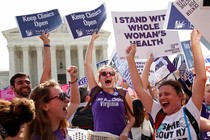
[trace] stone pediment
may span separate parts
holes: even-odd
[[[6,37],[4,38],[8,39],[8,37],[19,37],[17,36],[21,37],[20,34],[18,27],[17,27],[15,28],[14,28],[2,31],[2,34]],[[59,35],[62,34],[64,35],[67,34],[68,36],[70,35],[67,28],[65,24],[63,23],[62,25],[50,33],[53,34],[57,34],[59,38]],[[105,30],[101,29],[99,33],[100,33],[101,36],[105,36],[105,38],[108,38],[110,36],[110,32]],[[72,39],[74,38],[72,37],[71,37]],[[82,37],[85,38],[87,37]]]

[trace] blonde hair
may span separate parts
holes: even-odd
[[[99,66],[98,72],[96,76],[97,82],[99,83],[100,76],[100,72],[105,69],[109,68],[113,70],[115,73],[115,79],[114,77],[115,81],[115,85],[117,83],[118,79],[119,79],[117,70],[112,67],[108,65],[104,65],[100,67]]]

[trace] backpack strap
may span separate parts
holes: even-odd
[[[157,114],[155,118],[154,126],[155,130],[157,130],[164,119],[166,115],[167,114],[163,112],[163,109],[160,109]]]
[[[186,107],[185,107],[184,111],[186,114],[189,120],[195,131],[197,135],[197,139],[200,140],[200,136],[199,134],[200,130],[197,122],[195,119]],[[155,130],[157,130],[162,122],[166,115],[166,113],[164,113],[162,109],[160,109],[155,118],[155,122],[154,124]]]
[[[197,135],[197,139],[200,140],[200,135],[199,134],[200,130],[197,122],[195,119],[186,107],[185,108],[184,110],[189,120],[195,131]]]
[[[87,104],[82,110],[81,108],[81,112],[82,112],[87,109],[90,108],[95,97],[95,95],[99,93],[102,89],[101,87],[97,85],[92,91],[91,94],[90,99]]]
[[[123,100],[126,110],[126,114],[128,112],[133,116],[134,116],[133,111],[132,113],[131,109],[128,104],[125,98],[125,92],[123,88],[121,87],[116,87],[117,91]]]

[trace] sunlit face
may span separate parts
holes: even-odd
[[[47,104],[48,109],[47,112],[49,118],[51,118],[50,120],[56,121],[60,121],[64,119],[64,117],[65,119],[68,112],[67,111],[67,107],[69,102],[69,98],[62,98],[64,97],[59,94],[63,94],[63,93],[62,89],[58,86],[54,87],[53,86],[50,90],[51,95],[50,96],[49,100]]]
[[[99,81],[101,84],[103,88],[113,88],[115,85],[115,79],[116,73],[112,68],[106,67],[102,69],[101,69],[99,73]]]
[[[182,94],[181,93],[177,94],[175,90],[172,86],[168,85],[164,85],[159,88],[159,96],[158,98],[161,106],[163,110],[166,114],[170,115],[177,112],[181,107]]]
[[[31,92],[31,86],[29,78],[25,76],[21,76],[23,77],[19,77],[15,79],[14,84],[14,88],[12,85],[11,88],[15,93],[16,97],[20,97],[21,99],[21,97],[28,98]]]

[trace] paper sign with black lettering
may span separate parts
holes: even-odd
[[[56,9],[54,9],[49,11],[38,13],[26,15],[16,16],[16,19],[18,24],[19,30],[23,39],[24,38],[35,36],[40,36],[43,32],[48,33],[54,30],[59,27],[62,23],[62,20],[58,10]]]
[[[67,26],[67,28],[69,32],[73,37],[75,39],[86,36],[91,35],[95,32],[98,32],[103,24],[106,18],[106,9],[105,4],[102,4],[101,6],[91,11],[79,12],[71,14],[68,15],[64,17],[64,20]]]
[[[192,23],[195,28],[199,30],[208,43],[210,43],[210,30],[209,26],[210,20],[210,10],[208,9],[202,9],[201,6],[200,2],[197,0],[189,0],[185,1],[181,0],[176,0],[173,4],[182,14],[186,19]]]
[[[163,29],[172,30],[191,30],[195,27],[188,21],[189,20],[185,18],[179,10],[177,10],[177,9],[173,4],[172,2],[169,2],[168,8],[166,14],[166,19],[164,23]]]
[[[178,33],[179,32],[173,31],[174,32],[162,30],[165,19],[166,14],[166,10],[160,10],[156,11],[134,12],[112,12],[112,19],[113,25],[116,44],[117,50],[118,55],[120,59],[125,59],[125,48],[131,44],[136,44],[137,46],[137,52],[135,58],[138,59],[147,59],[152,52],[155,58],[156,57],[166,56],[170,55],[180,53],[180,45]]]
[[[190,21],[189,23],[189,20],[175,7],[173,2],[169,2],[169,5],[166,13],[166,17],[163,27],[163,29],[168,30],[175,30],[173,31],[180,30],[192,30],[194,27]],[[208,40],[203,36],[201,36],[201,41],[204,46],[208,49],[210,50],[210,44]]]

